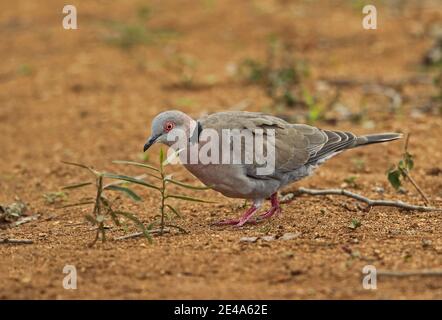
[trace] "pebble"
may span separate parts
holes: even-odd
[[[373,190],[374,192],[382,194],[385,192],[385,189],[381,187],[374,187]]]
[[[248,242],[253,243],[257,241],[258,239],[258,237],[242,237],[240,240],[240,242]]]
[[[286,233],[278,239],[285,240],[291,240],[296,238],[300,236],[302,234],[299,232],[295,232],[297,233]]]

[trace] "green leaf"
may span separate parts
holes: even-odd
[[[360,221],[356,219],[352,219],[352,220],[349,226],[348,226],[349,228],[354,230],[361,226],[361,222]]]
[[[86,169],[95,175],[99,175],[99,172],[98,172],[90,167],[87,166],[82,164],[72,162],[62,161],[61,162],[68,165],[70,165],[80,167]]]
[[[110,185],[106,187],[105,186],[104,190],[109,190],[116,191],[124,193],[129,197],[135,201],[141,201],[142,199],[138,194],[129,188],[115,185]]]
[[[404,159],[405,165],[406,167],[409,171],[413,169],[414,165],[413,157],[410,153],[406,152],[404,155]]]
[[[165,158],[164,153],[164,152],[162,148],[161,147],[160,152],[159,158],[161,169],[164,165],[164,159],[165,161],[164,156]]]
[[[400,178],[401,174],[399,170],[393,170],[388,172],[388,176],[387,176],[390,183],[397,191],[401,185],[401,183]]]
[[[136,166],[145,168],[159,172],[159,169],[156,168],[150,165],[142,163],[131,161],[116,160],[111,162],[118,164],[124,164]]]
[[[174,198],[189,201],[205,203],[215,203],[215,202],[191,197],[181,195],[177,195],[171,194],[172,195],[167,195],[166,198]]]
[[[155,178],[159,180],[164,180],[162,178],[156,175],[152,174],[147,174],[147,175]]]
[[[179,211],[180,210],[178,210],[170,205],[166,205],[176,216],[180,218],[182,217]]]
[[[101,193],[100,198],[102,202],[107,208],[111,208],[111,204],[109,200],[102,194]]]
[[[175,180],[170,178],[165,179],[166,182],[169,182],[177,185],[183,187],[190,189],[197,190],[205,190],[210,189],[210,187],[204,186],[195,186],[191,185],[178,181]]]
[[[143,234],[149,241],[150,242],[152,242],[152,238],[149,232],[149,228],[146,228],[144,225],[136,216],[129,212],[121,211],[115,211],[114,213],[118,215],[121,215],[127,218],[135,223],[135,224],[140,230]]]
[[[82,183],[81,183],[70,185],[65,186],[60,189],[72,189],[79,188],[89,185],[93,184],[90,182],[84,182]]]
[[[141,185],[147,187],[159,190],[161,189],[159,188],[154,185],[148,183],[142,180],[127,176],[109,173],[103,173],[103,177],[125,181]]]
[[[110,210],[109,212],[111,216],[111,219],[114,221],[115,225],[120,226],[121,226],[121,224],[117,216],[114,212],[115,211]]]

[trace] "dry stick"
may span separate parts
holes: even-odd
[[[415,276],[442,276],[442,269],[436,270],[438,269],[434,270],[426,270],[406,271],[386,271],[388,270],[383,271],[381,270],[377,272],[377,275],[380,276],[402,277]]]
[[[0,239],[0,244],[32,244],[34,243],[33,240],[27,239],[11,239],[5,238],[7,239]]]
[[[392,87],[396,89],[400,89],[406,85],[432,85],[433,81],[430,77],[424,76],[426,77],[417,76],[419,77],[412,77],[407,79],[403,79],[396,81],[391,81],[387,82],[383,81],[373,81],[365,79],[338,78],[324,78],[320,80],[324,81],[334,86],[347,87],[357,86],[372,85],[381,85],[387,87]]]
[[[402,170],[402,171],[405,175],[407,178],[419,193],[423,199],[426,205],[429,205],[430,203],[429,199],[428,198],[422,190],[417,184],[411,176],[409,175],[408,170]]]
[[[113,239],[115,240],[122,240],[139,237],[144,235],[144,233],[142,232],[137,232],[135,233],[134,233],[126,235],[119,237]],[[147,231],[152,234],[157,234],[162,232],[161,229],[155,229]],[[163,233],[167,233],[171,231],[167,229],[165,229],[164,228]]]
[[[40,214],[37,214],[30,216],[22,218],[22,219],[16,221],[11,225],[15,227],[32,221],[37,220],[40,216]]]
[[[365,203],[370,207],[379,206],[383,206],[396,207],[401,208],[406,210],[427,211],[442,211],[442,208],[429,207],[409,204],[401,201],[385,200],[376,200],[370,199],[361,195],[348,191],[344,189],[310,189],[301,187],[295,192],[290,195],[296,196],[296,194],[306,194],[315,196],[330,195],[340,195],[349,197]],[[286,197],[290,194],[287,194]]]
[[[407,178],[412,184],[421,196],[423,199],[426,205],[429,205],[430,203],[429,199],[428,198],[423,191],[417,184],[406,169],[402,169],[401,171]],[[406,139],[404,149],[404,154],[407,154],[408,150],[408,146],[410,138],[411,133],[408,133]]]

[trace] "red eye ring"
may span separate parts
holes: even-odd
[[[175,123],[171,121],[166,121],[164,125],[164,131],[167,132],[171,131],[175,126]]]

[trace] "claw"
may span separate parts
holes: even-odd
[[[257,206],[255,202],[255,204],[245,212],[243,216],[239,219],[229,219],[220,221],[212,224],[218,226],[228,225],[232,225],[236,227],[240,227],[247,223],[252,224],[258,223],[262,220],[267,219],[281,212],[281,208],[278,200],[277,193],[273,193],[270,198],[271,204],[271,208],[266,212],[260,215],[256,219],[252,219],[253,214],[257,211],[261,204],[261,201]]]
[[[224,220],[216,223],[214,224],[219,226],[226,225],[233,225],[237,227],[240,227],[247,223],[251,223],[256,221],[250,221],[251,218],[258,208],[254,204],[252,207],[248,209],[240,219],[230,219]]]
[[[224,220],[213,223],[213,225],[217,226],[228,225],[235,225],[239,223],[241,221],[238,219],[228,219]]]
[[[275,192],[270,198],[272,206],[268,211],[262,214],[258,217],[258,220],[262,220],[267,219],[274,215],[279,213],[282,211],[277,197],[277,195]]]

